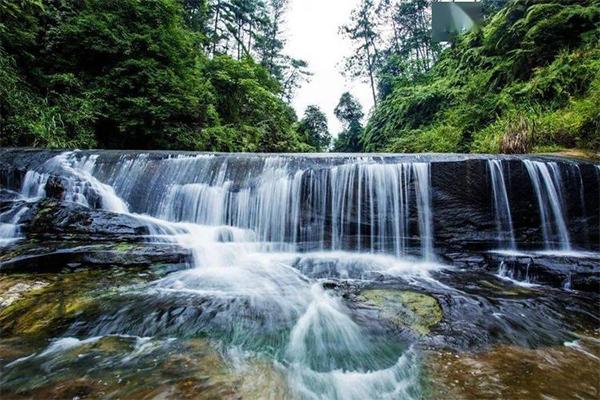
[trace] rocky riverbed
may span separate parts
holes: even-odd
[[[557,188],[551,175],[538,204],[533,188],[506,196],[511,206],[513,230],[498,232],[509,220],[496,213],[489,192],[480,189],[487,166],[499,167],[487,159],[413,160],[378,160],[355,164],[345,159],[268,159],[264,162],[249,156],[135,155],[39,154],[39,152],[0,153],[0,213],[4,238],[0,248],[0,398],[229,399],[484,399],[597,398],[600,394],[599,254],[594,242],[598,237],[593,168],[569,164],[555,169],[585,213],[574,203],[565,204],[562,223],[544,198]],[[529,178],[519,159],[510,158],[503,169],[514,186],[525,185]],[[368,199],[350,207],[341,194]],[[351,192],[348,188],[360,182],[371,189]],[[536,206],[546,209],[547,226],[538,215]],[[334,180],[355,175],[336,186]],[[331,202],[322,208],[319,195]],[[393,192],[409,197],[395,201]],[[304,200],[293,207],[295,195]],[[393,191],[395,179],[404,183]],[[558,239],[568,237],[568,246]]]

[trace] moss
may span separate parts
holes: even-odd
[[[0,310],[0,330],[4,336],[11,335],[39,335],[56,327],[59,321],[65,317],[66,311],[64,305],[64,295],[68,296],[69,291],[57,296],[56,290],[58,285],[55,282],[43,288],[28,292],[19,300],[4,309]]]
[[[93,302],[93,298],[88,295],[80,295],[82,296],[77,296],[67,301],[64,307],[65,313],[69,315],[73,315],[78,314],[82,312]]]
[[[112,247],[112,250],[122,253],[126,253],[130,252],[138,247],[135,243],[123,242],[117,244]]]
[[[21,275],[25,279],[31,279],[42,280],[48,284],[40,288],[23,293],[22,297],[7,307],[0,309],[0,336],[9,337],[13,335],[40,336],[57,335],[73,319],[81,314],[89,311],[101,301],[103,297],[112,293],[121,286],[153,279],[154,274],[148,274],[144,277],[140,277],[136,269],[115,269],[108,270],[83,270],[74,272],[55,274]]]
[[[433,327],[441,321],[442,317],[442,310],[437,300],[431,296],[417,292],[380,289],[371,289],[360,292],[359,300],[374,308],[379,310],[380,317],[399,327],[405,327],[421,335],[427,335]]]

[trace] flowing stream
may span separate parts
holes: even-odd
[[[419,353],[412,340],[395,338],[384,324],[373,323],[372,312],[350,306],[342,290],[326,290],[328,282],[361,289],[383,282],[398,282],[405,287],[437,293],[463,293],[444,284],[438,277],[452,268],[436,244],[436,214],[432,178],[432,165],[429,159],[382,160],[369,157],[340,158],[320,161],[282,156],[257,157],[180,154],[158,159],[148,154],[122,155],[118,162],[107,162],[97,155],[71,152],[56,155],[28,172],[11,208],[0,213],[0,245],[19,239],[19,221],[34,200],[45,196],[44,186],[53,175],[63,177],[64,199],[88,207],[131,216],[148,226],[150,234],[144,239],[150,243],[172,243],[190,250],[193,256],[189,267],[117,292],[118,300],[96,311],[92,321],[71,323],[63,337],[42,351],[9,364],[11,369],[77,347],[90,346],[101,338],[117,337],[133,346],[131,358],[157,350],[154,340],[161,341],[159,346],[172,346],[170,338],[203,336],[219,343],[223,353],[241,369],[250,368],[255,360],[265,358],[286,381],[286,397],[312,399],[422,399],[423,392]],[[536,197],[545,250],[572,250],[559,167],[555,162],[522,160]],[[486,162],[491,182],[491,196],[498,247],[513,251],[517,249],[508,182],[502,160],[491,159]],[[501,263],[501,278],[518,278]],[[531,289],[528,269],[523,286]]]

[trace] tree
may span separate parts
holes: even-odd
[[[257,49],[261,63],[273,76],[278,76],[280,72],[278,62],[279,58],[282,53],[285,43],[282,37],[282,27],[284,20],[284,15],[288,5],[288,0],[271,0],[268,2],[266,22],[263,34],[258,40]]]
[[[409,2],[396,0],[381,0],[377,8],[378,14],[382,16],[382,22],[385,26],[384,30],[391,30],[392,33],[385,48],[380,70],[379,80],[394,80],[394,75],[389,73],[393,71],[403,79],[415,79],[429,71],[438,59],[442,49],[440,44],[431,42],[431,0],[414,0]],[[379,85],[385,88],[389,81]],[[384,98],[387,93],[383,93],[380,97]]]
[[[288,0],[185,0],[187,16],[187,20],[194,21],[201,18],[197,15],[207,15],[201,19],[206,22],[199,31],[204,39],[205,50],[211,59],[221,55],[228,55],[240,60],[247,57],[254,58],[274,77],[278,80],[281,86],[281,95],[289,104],[296,89],[310,76],[307,63],[284,53],[285,42],[282,27],[284,23],[284,16],[287,9]],[[202,12],[202,5],[206,1],[206,12]]]
[[[331,136],[329,132],[327,118],[325,114],[315,105],[309,105],[306,109],[302,120],[299,122],[298,131],[301,136],[305,138],[305,142],[314,147],[318,151],[326,150],[331,141]]]
[[[391,6],[392,12],[389,18],[389,23],[393,30],[393,43],[390,48],[393,54],[397,54],[402,56],[406,59],[414,61],[415,66],[416,73],[423,73],[428,71],[439,57],[440,46],[431,42],[431,0],[396,1],[395,3],[391,0],[382,0],[381,6]]]
[[[371,88],[374,104],[377,104],[376,83],[376,72],[380,55],[378,51],[377,44],[380,38],[375,29],[376,23],[375,9],[373,0],[362,0],[358,8],[352,11],[351,18],[351,24],[340,27],[340,33],[344,36],[351,40],[355,47],[353,54],[345,59],[344,72],[355,78],[360,77],[367,77]]]
[[[261,0],[236,0],[62,0],[58,1],[24,0],[18,2],[0,0],[0,146],[41,146],[65,148],[84,148],[95,147],[147,149],[151,148],[228,151],[298,151],[308,149],[296,131],[297,117],[284,99],[284,85],[249,54],[259,34]],[[231,54],[220,54],[222,47],[228,47]],[[219,30],[211,33],[216,19]],[[215,48],[212,43],[222,43]]]
[[[527,1],[510,1],[492,17],[485,20],[480,30],[458,36],[431,70],[413,79],[401,78],[397,73],[394,80],[390,80],[389,94],[373,111],[361,139],[365,151],[422,152],[498,152],[503,150],[502,145],[520,131],[514,121],[535,122],[536,134],[530,147],[540,149],[551,147],[599,149],[600,145],[599,125],[600,95],[600,42],[599,38],[600,4],[599,0],[531,0]],[[486,0],[484,4],[501,8],[503,1]]]
[[[353,78],[365,78],[370,84],[375,105],[390,94],[397,81],[412,81],[422,76],[430,70],[441,54],[442,46],[431,41],[431,0],[362,0],[357,8],[352,12],[351,23],[340,28],[340,33],[351,40],[354,45],[354,52],[345,60],[344,72]],[[489,2],[502,0],[486,0]]]
[[[362,120],[364,113],[360,104],[357,99],[348,92],[344,92],[340,98],[339,102],[334,111],[335,116],[343,124],[343,130],[338,136],[334,143],[334,151],[341,152],[358,152],[362,151],[362,147],[360,143],[360,138],[363,132]]]
[[[283,51],[285,44],[282,27],[284,23],[284,16],[288,6],[289,0],[270,0],[267,4],[262,34],[256,37],[255,51],[263,66],[282,84],[283,90],[283,97],[290,103],[296,90],[300,87],[303,82],[307,81],[311,74],[308,69],[308,65],[306,61],[286,55]]]

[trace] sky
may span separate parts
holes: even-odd
[[[349,21],[351,11],[360,0],[291,0],[287,11],[284,36],[287,40],[285,50],[288,55],[307,61],[313,76],[298,89],[292,103],[300,119],[306,107],[313,104],[317,105],[327,114],[330,131],[334,137],[342,130],[341,125],[334,115],[333,111],[343,91],[349,91],[358,98],[366,114],[372,107],[373,101],[369,85],[358,80],[352,81],[341,74],[344,57],[352,53],[352,44],[338,34],[338,28]]]

